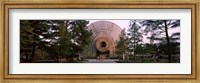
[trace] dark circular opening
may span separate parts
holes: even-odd
[[[100,44],[100,47],[106,47],[106,44],[103,40]]]

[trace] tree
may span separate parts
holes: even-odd
[[[173,62],[172,60],[172,56],[170,50],[170,42],[171,44],[170,37],[168,31],[168,29],[173,28],[179,27],[180,25],[180,20],[143,20],[145,21],[140,21],[140,24],[145,27],[145,30],[144,30],[146,34],[150,32],[151,34],[151,35],[150,39],[153,40],[158,40],[162,39],[163,36],[159,36],[162,35],[164,35],[165,41],[166,39],[167,51],[168,52],[166,52],[168,56],[168,61],[169,63]]]
[[[71,41],[71,36],[67,29],[68,25],[68,23],[69,21],[62,20],[64,21],[59,21],[59,25],[58,29],[59,33],[59,35],[58,39],[59,37],[58,42],[58,49],[60,50],[58,50],[60,57],[65,57],[66,55],[70,55],[71,47],[70,48],[71,43],[70,39]]]
[[[83,20],[51,20],[51,28],[49,32],[50,32],[50,50],[55,50],[51,52],[56,59],[59,60],[59,58],[66,57],[72,57],[78,54],[78,53],[81,54],[84,50],[85,46],[86,48],[88,44],[89,46],[90,38],[92,34],[91,32],[87,30],[87,24],[90,22]]]
[[[21,20],[20,23],[20,52],[21,58],[25,56],[26,61],[26,63],[28,59],[31,59],[31,62],[34,62],[36,53],[34,53],[38,50],[42,52],[38,55],[41,56],[46,52],[49,57],[51,57],[59,61],[59,58],[66,57],[64,56],[74,55],[75,53],[79,53],[83,52],[85,47],[87,47],[88,44],[89,46],[90,38],[92,34],[91,32],[87,30],[87,24],[90,22],[83,20]]]
[[[92,32],[87,30],[88,26],[87,28],[87,23],[88,25],[89,21],[83,20],[73,20],[69,22],[70,26],[68,29],[69,32],[72,39],[71,38],[72,44],[72,49],[73,47],[72,54],[81,53],[83,52],[85,47],[89,46],[91,40]]]
[[[136,46],[140,43],[142,42],[143,37],[141,31],[140,33],[141,27],[137,24],[137,20],[131,20],[130,23],[129,27],[130,25],[129,31],[129,35],[128,33],[129,37],[129,41],[128,39],[129,43],[129,50],[132,50],[133,48],[134,54],[134,56],[133,54],[134,58],[134,62],[136,59],[136,55],[135,50],[136,52]]]
[[[31,31],[29,31],[31,28],[28,21],[22,20],[20,22],[20,56],[22,60],[25,55],[25,60],[27,63],[31,54],[31,48],[30,47],[33,42],[33,38],[32,40],[33,36],[33,35]],[[22,61],[21,59],[20,61]]]
[[[122,30],[120,37],[119,35],[119,40],[116,47],[116,52],[118,55],[122,55],[124,61],[125,58],[125,55],[124,54],[128,51],[127,42],[127,38],[125,32],[125,30]]]
[[[44,32],[47,32],[48,28],[49,28],[47,24],[47,21],[45,20],[39,20],[41,21],[35,20],[21,20],[20,23],[20,28],[21,26],[20,33],[20,38],[21,42],[19,43],[23,46],[21,46],[21,51],[23,55],[23,47],[28,46],[29,46],[30,49],[31,47],[31,54],[29,51],[29,53],[25,53],[28,54],[30,53],[30,58],[32,63],[33,62],[34,62],[36,48],[39,46],[43,45],[44,43],[44,41],[40,41],[43,39],[41,38]]]
[[[146,51],[143,44],[137,44],[135,47],[134,51],[134,55],[138,54],[141,55],[142,55],[141,60],[142,63],[143,61],[144,56],[143,56],[146,52],[144,51]]]

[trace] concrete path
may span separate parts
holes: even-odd
[[[114,61],[119,61],[119,59],[107,59],[103,60],[95,59],[85,59],[88,60],[83,62],[86,63],[117,63]]]

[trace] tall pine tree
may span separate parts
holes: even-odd
[[[171,28],[175,28],[180,27],[180,20],[145,20],[140,22],[143,27],[144,25],[145,29],[144,31],[147,33],[151,33],[151,40],[160,40],[163,36],[160,35],[164,35],[164,37],[166,41],[167,48],[167,52],[166,52],[168,56],[168,62],[170,63],[174,62],[172,60],[171,49],[170,51],[171,42],[168,30]]]

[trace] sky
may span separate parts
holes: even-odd
[[[114,23],[120,27],[122,29],[124,29],[125,27],[126,31],[129,27],[129,21],[131,20],[103,20],[105,21],[109,21]],[[172,29],[169,29],[168,34],[169,32],[169,36],[170,35],[175,32],[180,32],[181,28],[180,30],[180,27]],[[145,38],[148,36],[144,36],[143,41],[145,43],[149,43],[149,39]],[[103,21],[101,20],[89,20],[89,24],[93,23],[97,21]]]
[[[128,28],[129,26],[129,20],[103,20],[105,21],[109,21],[114,23],[120,27],[120,28],[125,29],[123,28]],[[90,20],[90,21],[89,25],[90,24],[94,22],[99,21],[101,20]]]

